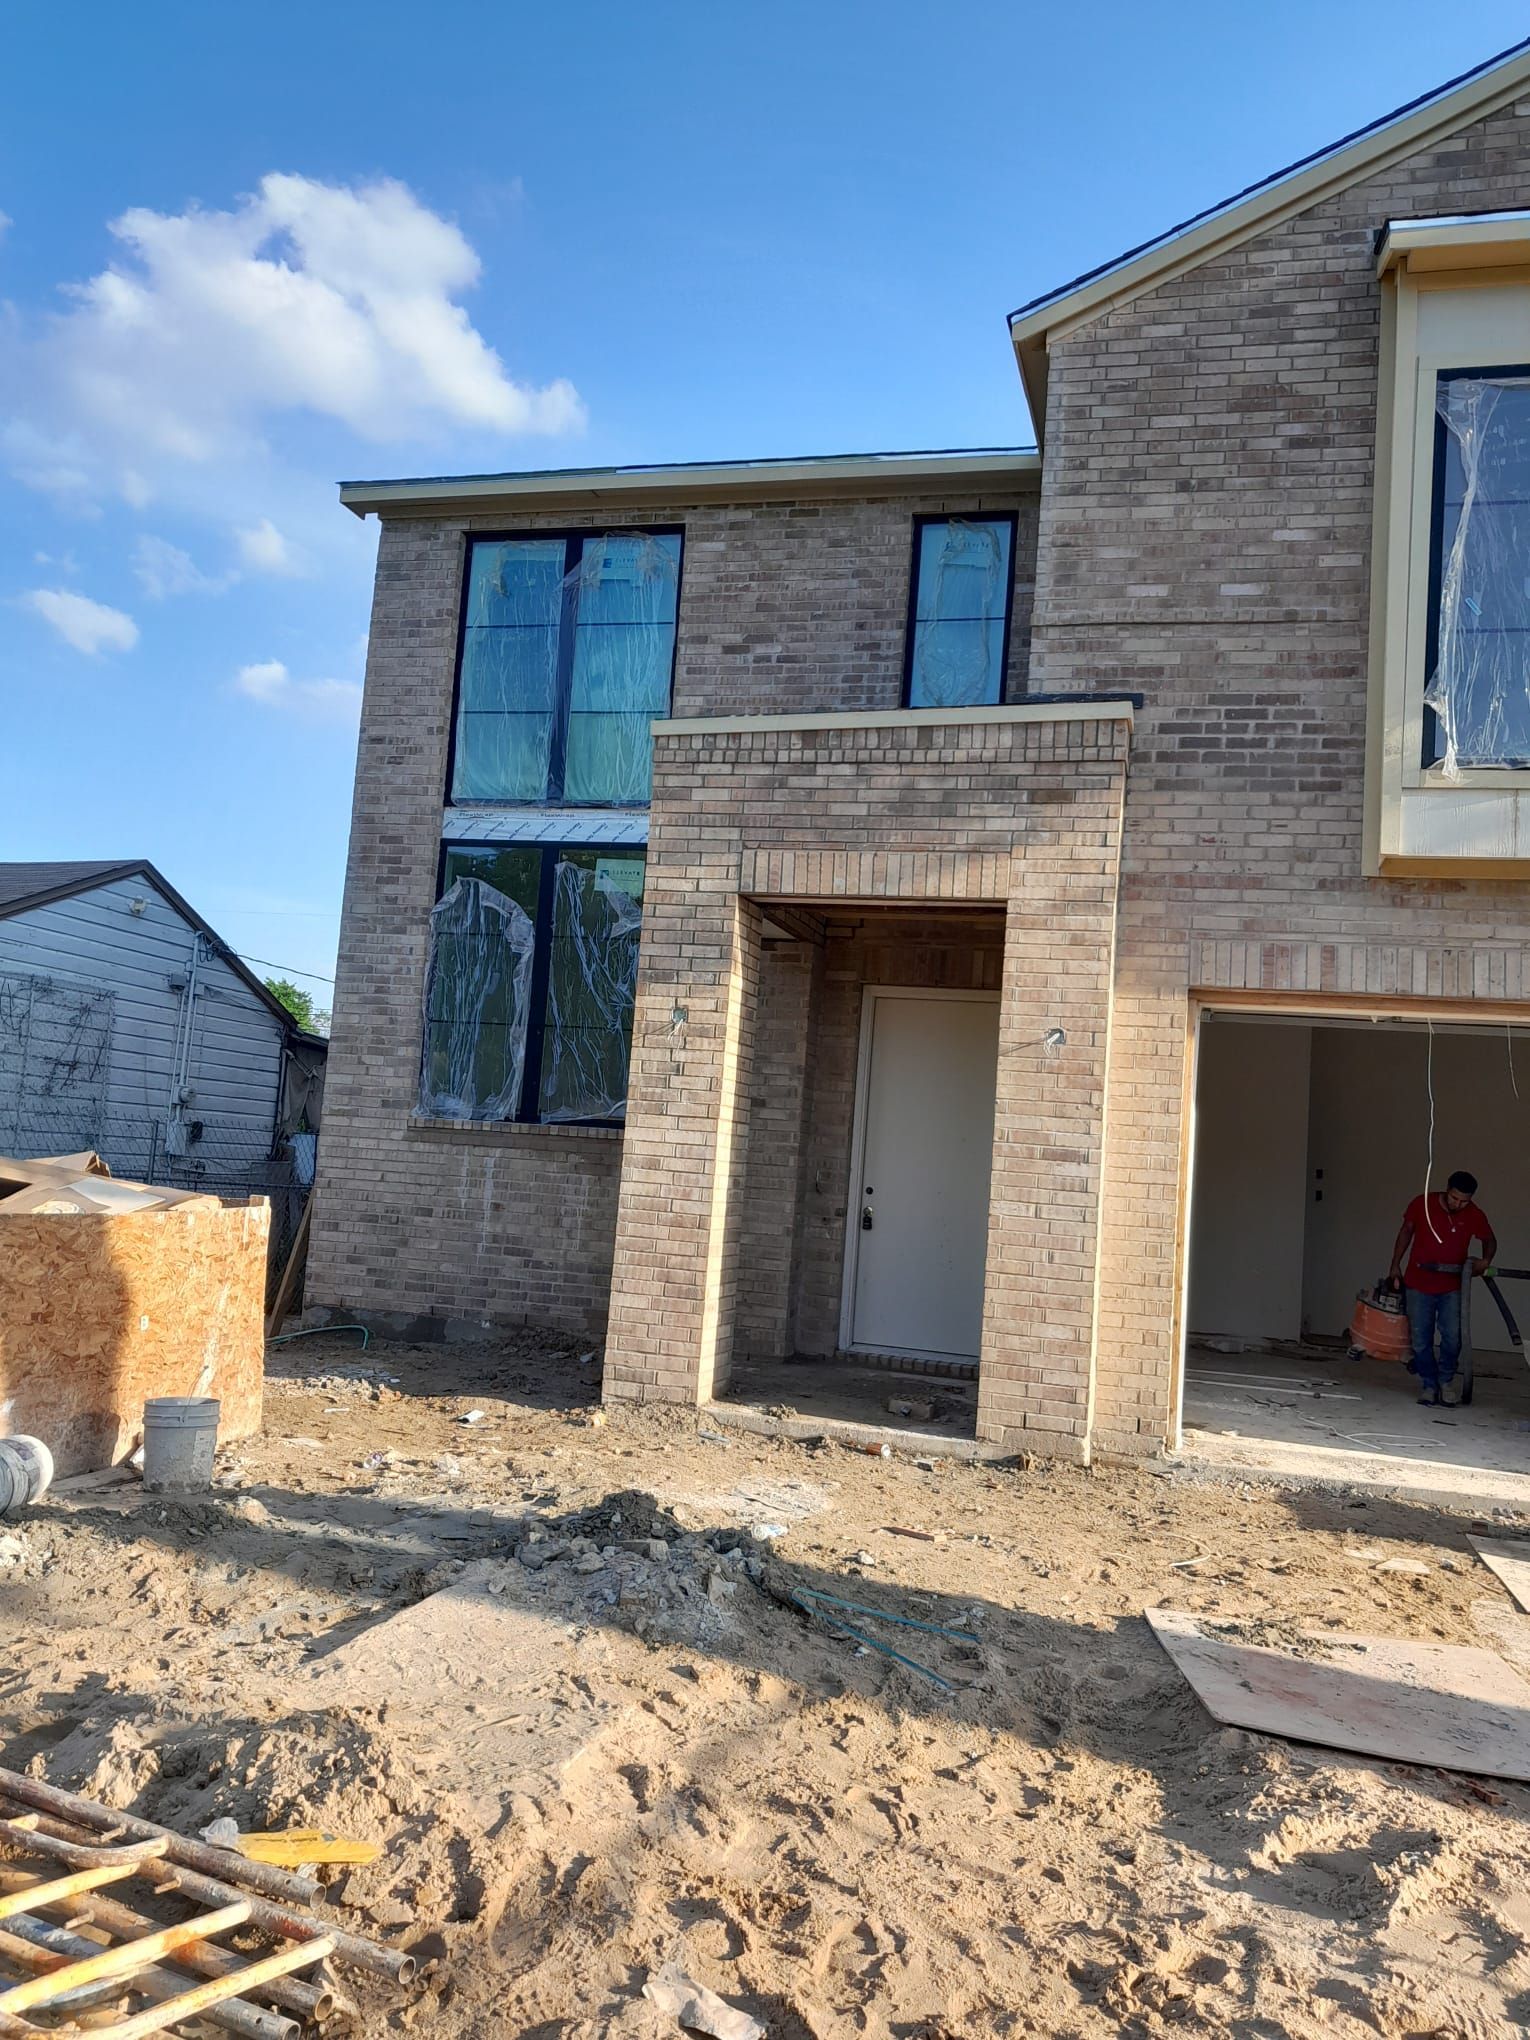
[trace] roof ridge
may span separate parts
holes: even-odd
[[[1008,315],[1010,325],[1144,255],[1289,179],[1419,111],[1530,50],[1530,37],[1526,37],[1474,66],[1337,139],[1301,157],[1067,281],[1021,304]]]

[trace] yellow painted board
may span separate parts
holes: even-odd
[[[251,1860],[277,1867],[294,1869],[302,1865],[365,1865],[376,1861],[382,1852],[380,1844],[339,1836],[324,1831],[295,1829],[268,1833],[241,1834],[237,1845],[239,1853]]]

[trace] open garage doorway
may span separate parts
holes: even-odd
[[[1441,1192],[1453,1170],[1478,1177],[1477,1202],[1497,1230],[1499,1266],[1530,1268],[1530,1017],[1482,1022],[1394,1013],[1371,1016],[1205,1010],[1199,1022],[1185,1310],[1181,1446],[1190,1456],[1375,1482],[1399,1481],[1530,1503],[1530,1370],[1482,1281],[1472,1283],[1467,1330],[1474,1382],[1469,1405],[1420,1407],[1418,1381],[1406,1361],[1350,1357],[1356,1295],[1386,1276],[1404,1209],[1425,1184]],[[1530,1328],[1530,1280],[1500,1283],[1509,1311]]]

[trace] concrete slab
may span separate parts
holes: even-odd
[[[1420,1407],[1417,1380],[1402,1366],[1372,1361],[1350,1362],[1333,1349],[1275,1348],[1231,1354],[1196,1345],[1187,1360],[1181,1457],[1186,1463],[1392,1488],[1435,1501],[1530,1509],[1530,1369],[1494,1355],[1479,1355],[1474,1402],[1461,1408]]]
[[[532,1604],[536,1589],[517,1562],[485,1560],[472,1564],[456,1582],[364,1632],[316,1664],[307,1684],[294,1692],[300,1704],[315,1708],[386,1704],[402,1722],[426,1731],[461,1775],[447,1780],[473,1790],[492,1774],[503,1790],[532,1789],[538,1780],[565,1777],[570,1767],[589,1757],[607,1734],[639,1711],[621,1679],[607,1667],[620,1638],[580,1629]]]

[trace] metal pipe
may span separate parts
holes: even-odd
[[[382,1947],[301,1910],[278,1905],[187,1868],[166,1857],[154,1864],[155,1889],[174,1890],[197,1903],[212,1906],[243,1898],[250,1906],[249,1923],[269,1935],[305,1941],[325,1937],[339,1961],[405,1986],[416,1976],[418,1964],[413,1956]],[[28,1846],[43,1854],[75,1842],[76,1834],[66,1823],[44,1817],[26,1839]]]
[[[72,1958],[99,1952],[99,1945],[26,1913],[12,1916],[0,1938],[0,1947],[13,1962],[52,1970]],[[210,2022],[247,2040],[299,2040],[300,2022],[263,2009],[236,1997],[227,1999],[205,2014]],[[184,1993],[187,1978],[156,1964],[129,1979],[131,1988],[161,2002]],[[80,2005],[120,1992],[130,1986],[116,1978],[70,1994],[67,2004]],[[194,1951],[182,1948],[175,1959],[184,1963]],[[237,1957],[229,1958],[236,1968],[243,1968]]]
[[[236,1853],[191,1840],[157,1824],[124,1814],[22,1774],[0,1767],[0,1795],[86,1829],[115,1831],[137,1842],[163,1839],[169,1844],[166,1853],[171,1860],[228,1884],[236,1884],[276,1901],[308,1905],[321,1895],[318,1881],[243,1858]]]
[[[0,1890],[15,1891],[31,1911],[63,1911],[72,1919],[80,1919],[125,1939],[153,1930],[160,1923],[115,1899],[95,1893],[79,1898],[43,1898],[46,1888],[29,1872],[0,1869]],[[332,1986],[291,1978],[270,1983],[263,1992],[272,2002],[298,2014],[303,2020],[324,2021],[337,2011],[346,2011],[348,2003]],[[181,1949],[175,1958],[178,1964],[206,1976],[221,1976],[241,1967],[242,1958],[226,1949],[204,1946]]]
[[[0,1896],[0,1921],[15,1913],[31,1911],[38,1905],[46,1905],[55,1901],[68,1901],[97,1887],[137,1874],[137,1866],[129,1861],[115,1866],[99,1866],[78,1871],[64,1877],[41,1883],[31,1883],[26,1887]]]
[[[131,1977],[138,1968],[163,1955],[171,1954],[187,1942],[200,1940],[245,1924],[249,1917],[248,1902],[240,1901],[128,1943],[97,1949],[93,1954],[0,1990],[0,2008],[14,2013],[61,1998],[77,1987],[102,1979]]]
[[[303,1948],[288,1947],[246,1965],[238,1978],[214,1979],[178,1993],[175,1997],[114,2024],[102,2040],[142,2040],[142,2036],[157,2033],[193,2017],[211,2016],[212,2008],[227,2002],[237,1985],[255,1990],[311,1960],[322,1959],[329,1951],[328,1943],[318,1942]]]
[[[59,1847],[44,1852],[80,1870],[121,1867],[125,1874],[132,1874],[147,1862],[163,1860],[167,1853],[165,1844],[158,1840],[118,1846],[96,1846],[61,1839]],[[24,1849],[32,1846],[41,1826],[40,1817],[34,1813],[14,1819],[0,1817],[0,1840],[9,1840]]]

